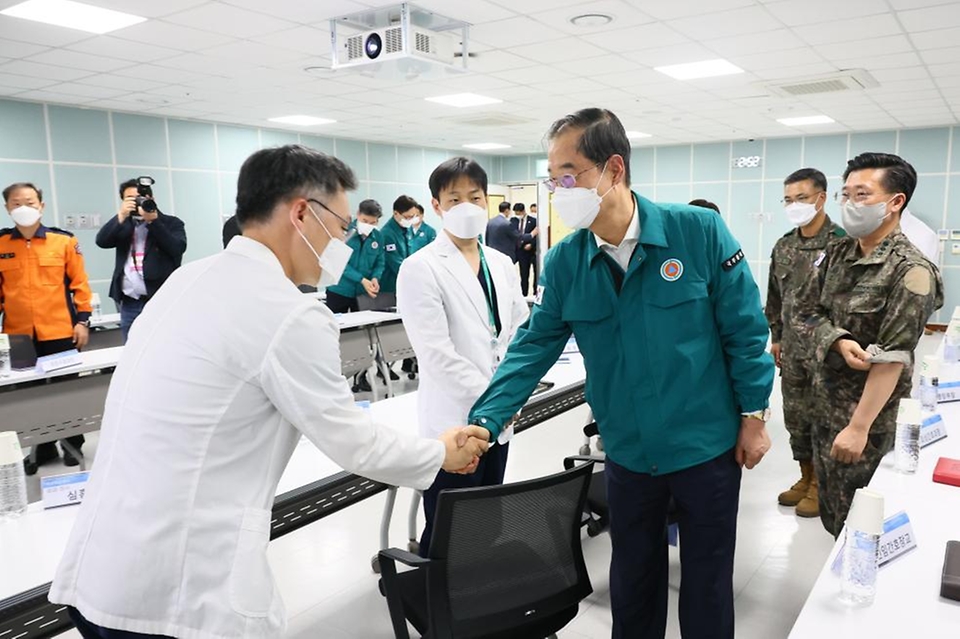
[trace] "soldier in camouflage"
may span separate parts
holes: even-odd
[[[931,313],[943,305],[943,285],[938,269],[900,232],[899,217],[915,190],[917,175],[912,166],[894,154],[864,153],[847,162],[841,199],[843,223],[848,236],[830,244],[815,262],[818,271],[804,286],[797,300],[800,334],[816,365],[815,386],[819,415],[813,433],[814,463],[818,479],[821,520],[827,531],[838,537],[843,527],[855,490],[868,484],[882,457],[893,448],[898,401],[910,395],[914,350]]]
[[[804,517],[817,517],[819,513],[818,484],[813,463],[812,430],[815,418],[814,404],[810,395],[813,379],[807,351],[803,348],[794,327],[797,323],[795,301],[799,289],[815,270],[814,262],[830,242],[845,235],[844,231],[827,217],[824,207],[827,199],[827,180],[820,170],[805,168],[794,172],[784,180],[785,215],[796,228],[778,240],[772,251],[765,311],[771,333],[771,351],[780,370],[784,420],[789,435],[793,457],[799,464],[801,477],[789,489],[779,494],[778,503],[795,508],[796,515]]]

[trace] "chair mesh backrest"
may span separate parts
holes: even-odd
[[[589,587],[580,541],[580,519],[590,472],[589,466],[582,466],[568,472],[520,484],[441,493],[437,513],[438,528],[431,546],[431,556],[445,559],[451,618],[454,624],[511,610],[536,608],[538,603],[569,591],[573,597],[566,605],[576,604],[580,598],[573,593]],[[449,529],[440,530],[448,517]]]

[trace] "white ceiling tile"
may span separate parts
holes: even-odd
[[[13,88],[22,90],[29,89],[37,89],[49,87],[58,83],[59,81],[26,75],[18,75],[2,72],[5,67],[0,64],[0,87],[9,88]]]
[[[174,23],[230,36],[236,38],[247,38],[268,33],[292,28],[295,24],[260,12],[250,11],[218,2],[209,2],[197,7],[166,17],[167,21]]]
[[[710,50],[698,44],[675,45],[625,53],[625,56],[641,64],[651,67],[687,63],[711,59],[717,57]]]
[[[46,90],[54,92],[62,93],[95,99],[107,99],[114,98],[125,93],[124,91],[115,88],[101,87],[72,82],[73,83],[64,83],[52,86],[46,88]]]
[[[916,49],[921,51],[931,49],[955,46],[960,39],[960,27],[949,28],[923,32],[912,37],[912,41]]]
[[[778,81],[778,82],[811,77],[815,76],[836,73],[837,67],[833,64],[822,61],[809,63],[799,66],[776,66],[766,69],[753,69],[753,73],[764,82]]]
[[[817,24],[798,28],[794,30],[806,43],[815,46],[827,44],[849,42],[852,36],[850,22],[829,20],[817,22]],[[876,15],[857,18],[856,34],[867,34],[872,38],[880,38],[895,35],[901,35],[903,31],[899,23],[891,13],[883,13]],[[843,6],[842,2],[839,6]]]
[[[17,94],[18,99],[57,104],[76,105],[81,105],[91,101],[93,98],[89,98],[45,90],[33,90],[21,92]]]
[[[857,56],[880,56],[913,51],[913,47],[905,36],[895,36],[879,38],[867,39],[849,42],[830,44],[817,47],[818,53],[828,60],[837,60],[849,57],[852,52],[856,52]]]
[[[561,63],[604,55],[606,51],[580,39],[569,37],[561,41],[551,43],[535,44],[513,47],[506,51],[534,61],[546,64]]]
[[[892,8],[899,11],[953,3],[956,0],[887,0]]]
[[[80,84],[103,87],[121,89],[128,92],[135,92],[158,88],[165,84],[146,77],[131,77],[121,76],[110,73],[104,73],[83,78],[77,81]]]
[[[299,52],[244,40],[238,41],[204,50],[203,55],[216,57],[259,66],[269,66],[303,58]]]
[[[515,6],[508,5],[507,8],[486,0],[418,0],[414,3],[419,7],[435,12],[441,15],[466,22],[473,25],[479,25],[487,22],[505,19],[521,13]],[[389,2],[385,4],[397,4],[394,2]],[[523,11],[531,11],[525,7]]]
[[[859,51],[851,48],[849,56],[830,60],[839,68],[843,69],[864,68],[870,71],[877,69],[898,68],[923,65],[917,53],[911,51],[897,54],[870,56],[872,55],[860,55]]]
[[[198,54],[199,53],[186,53],[162,60],[156,62],[159,65],[176,69],[180,69],[212,75],[219,75],[222,73],[228,73],[238,67],[239,63],[228,59]]]
[[[889,12],[886,3],[873,0],[844,0],[840,2],[833,0],[806,0],[799,2],[792,0],[784,0],[779,2],[769,2],[764,5],[769,12],[786,25],[790,26],[811,25],[808,30],[815,31],[832,23],[844,26],[849,30],[854,27],[857,32],[861,32],[860,19],[875,14]],[[847,19],[856,19],[855,28]]]
[[[566,36],[563,32],[545,25],[532,18],[523,16],[510,18],[494,22],[489,22],[475,26],[470,29],[469,39],[492,47],[503,48],[560,39]]]
[[[642,5],[643,11],[660,20],[669,20],[686,16],[698,15],[704,13],[704,3],[700,0],[644,0]],[[753,0],[711,0],[708,7],[713,11],[720,11],[750,6],[754,4]]]
[[[530,17],[537,21],[572,35],[580,36],[588,34],[605,33],[652,22],[656,20],[622,0],[595,0],[580,3],[570,7],[552,7],[548,10],[534,14]],[[612,17],[613,21],[605,25],[597,26],[579,26],[572,23],[570,19],[587,14],[606,15]]]
[[[180,50],[157,46],[141,42],[133,43],[127,40],[104,35],[69,45],[67,49],[93,55],[139,62],[150,62],[181,54]]]
[[[615,73],[630,74],[645,67],[630,59],[620,55],[609,54],[596,57],[583,58],[564,62],[558,71],[571,75],[583,75],[591,77],[600,74],[611,74]]]
[[[34,44],[3,39],[0,39],[0,56],[11,59],[15,59],[24,58],[48,50],[48,48]]]
[[[93,37],[90,33],[6,16],[0,15],[0,41],[7,40],[30,43],[36,45],[59,47]]]
[[[305,2],[301,0],[271,0],[266,4],[261,0],[223,0],[227,4],[251,11],[265,12],[275,16],[281,16],[286,20],[303,24],[317,23],[333,18],[368,10],[368,6],[358,2],[338,0],[327,0],[311,2]]]
[[[709,13],[672,20],[667,23],[670,27],[691,38],[700,41],[712,38],[725,37],[751,33],[758,33],[779,28],[781,24],[761,7],[757,6],[752,6],[715,13]]]
[[[77,69],[37,63],[25,60],[15,60],[0,66],[0,72],[34,77],[40,79],[49,79],[61,81],[72,81],[92,74],[89,71]]]
[[[205,31],[158,20],[152,20],[116,31],[111,34],[115,37],[136,42],[140,42],[183,51],[194,51],[225,44],[235,39],[209,31]]]
[[[318,26],[307,26],[301,25],[294,28],[254,37],[253,41],[271,46],[295,51],[312,56],[325,56],[330,59],[331,49],[330,34],[329,30]]]
[[[110,58],[69,51],[64,49],[55,49],[31,56],[28,60],[32,62],[82,70],[102,72],[113,71],[125,67],[129,67],[134,62],[127,60]]]
[[[806,44],[789,29],[775,29],[755,34],[750,37],[736,36],[703,41],[702,45],[715,52],[721,57],[727,57],[760,53],[771,51],[793,49],[802,47]]]
[[[898,12],[898,17],[905,29],[913,33],[941,29],[949,27],[960,26],[960,11],[955,3],[944,5],[912,10]]]
[[[203,4],[209,0],[164,0],[160,2],[153,0],[98,0],[90,3],[105,8],[120,11],[148,18],[158,18]]]
[[[535,63],[531,60],[505,51],[494,50],[479,54],[477,58],[472,58],[469,63],[470,68],[475,71],[482,73],[495,73],[507,70],[528,67]]]
[[[119,70],[115,73],[120,76],[129,77],[143,77],[163,83],[171,84],[198,80],[209,76],[181,69],[163,67],[151,64],[146,64]]]
[[[617,54],[639,50],[677,45],[691,42],[688,38],[662,23],[654,23],[641,25],[627,29],[616,30],[599,34],[593,34],[582,36],[583,40],[604,48]]]
[[[781,51],[771,51],[763,53],[730,57],[729,61],[747,71],[753,72],[766,69],[772,69],[812,65],[824,62],[824,60],[815,49],[808,47]]]
[[[928,50],[920,52],[920,57],[926,64],[931,65],[949,63],[960,60],[960,46],[953,46],[955,47]]]

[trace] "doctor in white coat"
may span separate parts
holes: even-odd
[[[474,467],[487,443],[465,437],[472,431],[446,431],[438,441],[416,438],[377,423],[357,406],[340,369],[338,325],[331,311],[297,289],[297,284],[335,283],[352,253],[343,240],[351,220],[345,190],[356,188],[354,173],[341,161],[304,147],[292,145],[255,152],[243,165],[238,178],[237,217],[243,232],[221,253],[182,267],[173,275],[135,323],[108,390],[99,446],[88,489],[48,597],[66,606],[83,638],[116,639],[154,635],[193,639],[280,637],[286,624],[284,610],[267,561],[272,506],[280,477],[303,434],[341,468],[389,484],[428,488],[441,467],[453,471]]]
[[[432,437],[453,425],[466,423],[469,410],[484,391],[518,329],[530,312],[522,295],[512,259],[490,247],[482,247],[477,239],[487,224],[486,194],[488,177],[480,165],[465,157],[456,157],[441,164],[431,174],[429,182],[434,210],[442,218],[443,228],[435,241],[402,263],[397,282],[397,303],[406,331],[417,356],[420,373],[418,404],[421,436]],[[510,430],[483,456],[475,473],[469,476],[440,471],[431,488],[425,491],[423,500],[426,523],[420,542],[420,555],[427,556],[432,535],[433,519],[438,494],[442,489],[501,484],[504,476]]]

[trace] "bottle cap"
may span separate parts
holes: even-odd
[[[939,367],[940,361],[938,357],[934,355],[928,355],[923,358],[921,369],[921,375],[929,379],[937,378],[939,374]]]
[[[918,424],[922,423],[922,404],[919,399],[905,398],[899,401],[896,423],[901,424]]]
[[[884,511],[884,499],[883,495],[865,488],[860,488],[856,490],[846,522],[847,530],[858,530],[870,534],[881,535],[883,531]]]
[[[23,456],[18,437],[15,431],[2,431],[0,434],[0,466],[12,464],[22,464]]]

